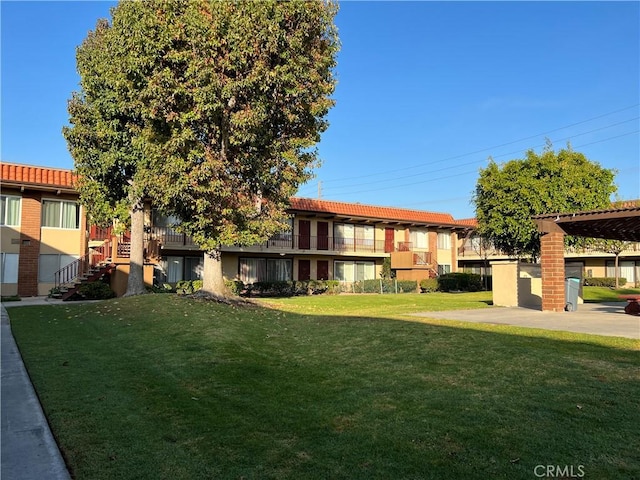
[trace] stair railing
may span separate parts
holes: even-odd
[[[73,282],[81,276],[89,271],[90,267],[90,254],[87,254],[62,268],[54,273],[54,288],[58,289],[64,285]]]

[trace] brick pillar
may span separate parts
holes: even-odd
[[[428,251],[430,252],[432,265],[437,269],[438,260],[437,255],[437,231],[431,231],[431,229],[428,233]]]
[[[453,232],[451,234],[451,253],[452,263],[451,272],[458,272],[458,238],[457,233]]]
[[[543,234],[541,238],[541,260],[542,282],[542,311],[564,311],[565,303],[565,279],[564,256],[564,233],[554,232]]]
[[[19,268],[18,279],[18,296],[38,296],[38,274],[41,231],[41,194],[37,192],[31,193],[22,193],[20,236]]]

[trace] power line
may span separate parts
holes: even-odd
[[[461,163],[438,169],[431,169],[426,172],[415,172],[410,175],[407,175],[366,182],[357,183],[346,186],[340,186],[330,187],[326,189],[332,192],[344,190],[362,186],[373,185],[409,178],[413,178],[433,174],[433,173],[452,169],[474,164],[485,162],[485,158],[481,160],[473,160],[465,163]],[[640,117],[634,117],[634,118],[626,120],[569,136],[553,140],[553,142],[559,142],[572,139],[573,138],[589,134],[634,121],[639,119]],[[498,158],[522,153],[522,149],[494,156],[492,158]],[[540,144],[533,147],[534,148],[542,147],[546,144]],[[604,140],[619,138],[617,137],[610,137]],[[632,133],[626,133],[619,136],[625,136]],[[581,145],[584,146],[591,145],[592,143]],[[525,151],[532,149],[529,146]],[[433,162],[433,164],[439,162]]]
[[[533,135],[528,136],[520,139],[507,142],[497,145],[477,150],[472,152],[461,154],[430,162],[416,164],[398,169],[384,171],[363,175],[348,177],[344,177],[337,179],[323,180],[324,183],[344,182],[356,179],[366,178],[381,175],[414,169],[418,167],[434,164],[457,159],[463,157],[489,151],[510,145],[558,131],[593,121],[640,106],[640,102],[633,105],[606,113],[577,122]]]
[[[425,180],[397,185],[392,185],[376,188],[376,191],[394,189],[418,185],[435,181],[439,181],[471,174],[474,173],[478,173],[476,169],[467,171]],[[576,146],[575,148],[582,148],[582,147],[615,139],[630,135],[639,133],[640,130],[635,130],[623,134]],[[353,191],[342,193],[340,195],[346,196],[364,193],[370,193],[372,189],[367,189],[363,190]],[[472,161],[464,164],[460,164],[453,167],[447,167],[431,171],[436,172],[473,164],[479,161]],[[495,156],[494,158],[521,153],[521,149],[517,151],[503,154]],[[544,146],[544,144],[540,144],[533,148],[535,148]],[[567,137],[559,140],[564,140],[573,137]]]

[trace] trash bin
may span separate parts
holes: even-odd
[[[565,311],[577,311],[580,285],[580,279],[573,277],[569,277],[565,279]]]

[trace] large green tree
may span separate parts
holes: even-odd
[[[114,149],[133,155],[135,168],[130,178],[131,191],[149,196],[157,208],[182,220],[177,228],[190,235],[205,251],[205,290],[216,295],[224,292],[220,252],[220,246],[255,244],[284,227],[284,209],[299,185],[310,177],[312,167],[317,163],[317,153],[313,148],[327,124],[326,115],[333,102],[330,97],[335,85],[333,70],[339,43],[333,21],[337,6],[327,1],[257,2],[223,2],[215,1],[149,0],[140,2],[124,2],[112,11],[112,25],[104,27],[106,40],[100,43],[99,67],[91,81],[107,83],[114,93],[103,87],[97,101],[106,103],[106,111],[96,115],[123,136]],[[126,196],[132,206],[135,197]],[[95,149],[103,155],[102,144]]]
[[[516,258],[538,257],[540,250],[540,235],[531,217],[540,214],[573,212],[610,207],[612,194],[617,190],[614,181],[615,172],[587,159],[583,154],[575,151],[569,146],[556,152],[549,143],[539,155],[533,150],[527,151],[525,158],[514,160],[498,165],[491,158],[486,168],[481,169],[474,196],[478,226],[477,233],[491,241],[495,247]]]
[[[142,123],[140,113],[136,107],[137,100],[126,86],[131,80],[123,70],[127,63],[119,63],[124,53],[122,41],[105,20],[98,20],[95,31],[90,32],[76,53],[77,69],[80,76],[80,91],[74,92],[68,104],[71,126],[62,129],[74,161],[79,180],[77,186],[81,202],[86,209],[92,222],[100,224],[110,224],[116,219],[121,227],[131,227],[130,267],[126,295],[137,295],[145,292],[143,277],[143,261],[144,214],[142,205],[144,194],[144,173],[142,152],[137,141]]]

